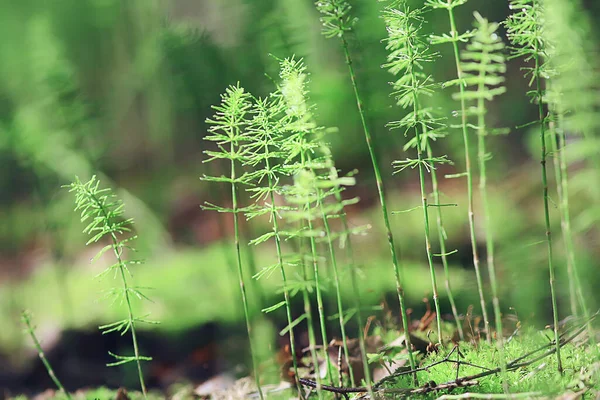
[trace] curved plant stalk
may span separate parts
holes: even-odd
[[[338,311],[338,318],[342,337],[343,349],[349,372],[351,386],[355,386],[354,372],[350,361],[344,317],[344,310],[342,301],[339,271],[334,241],[334,233],[329,222],[329,218],[337,218],[343,213],[345,204],[355,203],[359,199],[341,200],[341,192],[345,186],[350,186],[355,184],[355,179],[351,177],[339,177],[335,168],[330,149],[323,143],[321,148],[322,160],[318,162],[313,169],[314,179],[313,184],[316,190],[317,196],[317,202],[321,215],[325,232],[325,237],[332,267]],[[326,203],[327,198],[333,196],[334,203]],[[340,234],[349,236],[350,232],[346,230]]]
[[[578,271],[573,241],[569,203],[568,172],[566,154],[566,134],[564,130],[564,112],[558,109],[557,116],[557,129],[556,133],[558,150],[557,151],[559,161],[560,177],[559,175],[560,199],[561,221],[563,228],[563,233],[566,249],[569,274],[570,284],[573,288],[574,293],[584,318],[588,320],[590,315],[584,295]],[[590,323],[588,332],[592,341],[594,336],[591,324]],[[575,305],[575,311],[574,315],[577,315],[577,305]],[[551,143],[557,143],[553,139]]]
[[[291,311],[291,297],[282,247],[283,236],[280,226],[280,214],[282,207],[277,206],[275,195],[281,194],[282,190],[279,183],[285,172],[279,162],[283,155],[279,149],[282,139],[282,130],[280,120],[285,111],[285,104],[277,98],[255,100],[253,118],[248,133],[248,142],[245,146],[246,152],[247,164],[252,166],[255,170],[251,175],[255,186],[246,190],[253,193],[251,197],[256,201],[256,207],[250,210],[246,214],[249,219],[268,213],[272,226],[272,231],[252,240],[251,245],[257,245],[274,238],[277,260],[276,265],[265,268],[254,277],[258,278],[274,268],[280,270],[283,286],[284,302],[262,310],[268,312],[273,311],[281,306],[285,305],[290,341],[290,349],[295,377],[299,377],[297,354],[294,326],[308,315],[306,313],[294,322]],[[302,394],[303,389],[296,378],[298,392]],[[313,346],[311,346],[311,353],[316,361],[316,354]],[[312,331],[312,325],[308,325]]]
[[[338,211],[338,214],[342,224],[342,232],[340,232],[340,246],[346,248],[346,256],[348,260],[352,286],[354,295],[354,304],[358,325],[358,337],[364,374],[364,379],[370,396],[374,397],[372,389],[372,383],[363,331],[362,303],[357,278],[357,268],[354,262],[354,256],[351,235],[356,234],[357,231],[349,227],[345,206],[359,199],[355,199],[343,201],[341,193],[342,191],[340,183],[334,185],[333,192]],[[337,169],[332,165],[330,169],[329,179],[333,182],[338,182],[339,177]],[[345,356],[348,363],[352,387],[356,384],[350,364],[349,354],[346,352]],[[347,350],[347,343],[344,344]]]
[[[316,336],[314,327],[314,323],[311,304],[309,296],[309,290],[305,287],[302,291],[304,309],[307,321],[309,338],[309,342],[312,360],[316,371],[318,371],[318,358],[316,350]],[[307,254],[305,248],[306,244],[300,237],[299,253],[300,257],[299,265],[300,264],[302,272],[302,278],[306,287],[309,280],[308,266],[305,261],[305,254]],[[322,383],[321,377],[319,373],[316,374],[317,390],[317,394],[320,400],[324,398],[324,392],[321,387]]]
[[[418,168],[421,196],[421,207],[423,211],[424,233],[427,258],[429,266],[436,315],[438,343],[442,344],[441,312],[440,313],[436,274],[434,267],[430,236],[429,205],[426,186],[425,173],[435,168],[435,164],[450,162],[444,157],[434,157],[430,159],[423,156],[423,152],[427,148],[428,138],[428,127],[433,125],[435,121],[430,120],[428,115],[422,107],[420,97],[433,94],[434,86],[431,78],[420,71],[421,65],[434,59],[435,55],[430,52],[428,47],[421,39],[419,35],[423,20],[421,16],[422,9],[410,10],[405,2],[400,2],[393,8],[388,6],[383,13],[388,33],[386,49],[390,52],[385,66],[394,76],[401,75],[393,84],[394,92],[398,105],[411,111],[401,120],[388,124],[391,129],[398,128],[403,129],[405,134],[412,130],[414,134],[414,145],[417,155],[417,159],[409,159],[393,162],[397,173],[409,168]]]
[[[479,184],[481,201],[484,215],[488,271],[491,286],[496,328],[497,342],[500,358],[504,391],[508,394],[508,383],[506,373],[506,361],[504,351],[502,320],[499,300],[497,278],[494,256],[494,242],[490,208],[487,193],[487,179],[486,170],[487,162],[490,157],[486,149],[486,137],[494,132],[487,127],[486,120],[487,109],[486,102],[505,92],[506,88],[501,84],[505,81],[502,75],[506,71],[505,58],[503,54],[504,44],[496,32],[500,24],[490,22],[475,11],[475,23],[476,31],[466,49],[462,54],[462,60],[463,80],[467,89],[461,94],[466,101],[475,101],[475,107],[471,113],[477,118],[476,128],[478,149],[478,158],[480,175]],[[504,130],[497,130],[496,133],[508,133]]]
[[[435,9],[439,8],[447,10],[450,24],[450,34],[445,34],[441,36],[431,36],[431,44],[440,44],[451,43],[453,48],[456,70],[457,81],[459,82],[460,98],[460,115],[465,157],[465,174],[467,181],[468,219],[473,261],[481,307],[487,342],[491,344],[491,339],[489,321],[484,293],[483,281],[481,275],[480,262],[477,247],[477,239],[475,231],[475,222],[473,180],[473,176],[470,151],[470,139],[467,127],[467,110],[464,95],[465,88],[462,82],[463,78],[463,73],[458,45],[459,42],[465,42],[472,36],[472,32],[468,31],[459,35],[456,25],[454,13],[454,9],[459,6],[465,4],[468,0],[426,0],[426,5]],[[445,84],[451,84],[451,81]]]
[[[47,371],[49,376],[57,387],[64,395],[68,400],[72,400],[72,397],[68,391],[64,387],[56,375],[50,363],[46,358],[39,341],[36,335],[33,327],[31,321],[31,314],[27,311],[22,311],[22,319],[31,338],[37,351],[39,357]]]
[[[560,123],[563,119],[562,112],[558,110],[552,109],[553,105],[548,102],[550,120],[548,124],[548,129],[551,135],[551,149],[553,156],[553,160],[558,201],[558,206],[560,213],[563,242],[567,259],[567,272],[569,283],[569,300],[572,316],[579,316],[578,303],[578,296],[576,286],[576,278],[575,274],[576,264],[573,248],[572,235],[570,227],[570,219],[568,205],[568,198],[565,198],[565,190],[568,197],[568,188],[566,162],[564,170],[562,167],[562,161],[565,157],[562,145],[564,138],[564,132]],[[550,82],[546,80],[546,97],[549,91],[548,87]]]
[[[438,235],[438,239],[440,247],[440,258],[441,258],[444,270],[445,286],[459,337],[460,340],[464,340],[464,334],[461,321],[457,309],[450,283],[450,274],[447,256],[453,253],[447,251],[446,245],[447,235],[444,227],[443,220],[442,205],[440,199],[440,193],[436,170],[432,169],[430,173],[431,177],[433,197],[433,200],[437,208],[437,217],[436,219]],[[428,141],[426,145],[427,158],[431,159],[433,158],[433,154],[430,142]]]
[[[536,11],[541,14],[536,23],[540,37],[540,42],[546,54],[544,66],[549,66],[545,71],[550,73],[545,77],[548,88],[546,95],[548,102],[556,111],[556,117],[559,130],[559,143],[562,175],[564,184],[563,196],[565,220],[571,239],[565,238],[571,249],[568,253],[572,254],[573,275],[581,309],[584,317],[589,320],[590,314],[574,255],[571,228],[571,218],[568,207],[567,163],[566,130],[584,137],[577,143],[570,144],[568,150],[572,159],[592,163],[591,169],[581,171],[572,180],[574,187],[578,184],[576,178],[583,178],[584,191],[590,194],[593,201],[587,207],[583,227],[575,218],[572,229],[576,232],[596,224],[598,220],[591,216],[599,216],[597,206],[600,202],[600,193],[595,185],[589,185],[589,181],[597,181],[600,168],[599,147],[593,137],[600,127],[600,119],[597,111],[600,104],[597,94],[597,86],[600,81],[598,71],[600,63],[595,46],[589,39],[592,35],[591,20],[584,10],[580,1],[547,0],[542,3],[536,1]],[[591,343],[596,343],[593,325],[588,322],[588,335]]]
[[[66,186],[70,192],[75,192],[75,211],[80,211],[81,222],[90,221],[83,232],[92,236],[86,244],[96,243],[107,236],[111,243],[105,246],[92,260],[96,260],[106,252],[112,250],[115,257],[116,263],[107,268],[100,276],[113,272],[115,276],[119,275],[122,283],[122,288],[114,288],[107,295],[126,304],[128,317],[116,322],[100,326],[103,334],[118,332],[122,335],[130,331],[132,337],[134,356],[122,356],[109,352],[117,361],[107,364],[107,366],[117,366],[132,362],[136,363],[141,388],[144,398],[148,397],[140,361],[149,361],[153,358],[140,355],[136,331],[136,323],[143,323],[155,324],[159,322],[147,320],[143,317],[135,317],[132,308],[132,297],[149,300],[147,296],[142,293],[140,287],[130,286],[126,275],[130,275],[128,265],[141,264],[142,260],[128,260],[123,257],[125,249],[135,251],[130,244],[138,236],[133,236],[126,239],[119,239],[119,236],[131,231],[132,218],[124,219],[124,205],[120,200],[116,200],[110,189],[99,189],[99,181],[93,176],[88,182],[82,183],[77,176],[74,182]]]
[[[547,159],[547,146],[546,142],[547,130],[547,120],[544,108],[544,90],[542,86],[542,80],[546,70],[545,62],[546,54],[542,37],[542,16],[539,2],[535,0],[511,0],[510,7],[514,10],[516,6],[520,11],[512,14],[506,22],[509,38],[513,46],[512,57],[523,57],[529,61],[533,61],[533,66],[528,71],[526,75],[530,76],[529,84],[534,87],[528,94],[538,106],[538,119],[541,148],[541,165],[542,193],[544,208],[544,214],[550,283],[550,288],[552,303],[554,331],[558,369],[562,374],[562,365],[558,327],[558,313],[555,282],[555,268],[553,260],[553,247],[549,211],[548,184],[546,163]]]
[[[249,338],[249,343],[255,381],[260,398],[264,399],[261,387],[257,357],[254,350],[251,319],[241,256],[240,239],[239,214],[246,211],[238,206],[238,185],[246,183],[248,178],[246,174],[237,177],[236,164],[244,160],[244,156],[240,149],[243,139],[243,132],[247,124],[245,117],[251,108],[250,95],[239,86],[230,86],[222,96],[221,105],[212,107],[217,111],[212,119],[208,119],[207,123],[211,125],[209,129],[210,134],[205,139],[216,143],[220,151],[204,151],[209,157],[205,162],[216,160],[228,160],[230,165],[230,176],[211,177],[203,175],[202,180],[226,183],[230,184],[232,205],[231,209],[207,203],[203,208],[220,212],[228,212],[232,213],[234,225],[234,241],[236,256],[237,270],[247,330]]]
[[[356,20],[351,18],[349,14],[351,7],[345,0],[321,0],[316,3],[318,9],[323,15],[321,19],[324,26],[323,34],[327,37],[339,37],[347,66],[366,142],[373,167],[383,219],[394,270],[396,289],[399,301],[402,323],[406,333],[406,342],[410,367],[414,369],[416,365],[410,338],[408,316],[406,308],[404,290],[400,274],[400,268],[396,246],[390,224],[383,180],[373,138],[366,120],[366,113],[360,93],[346,35],[351,31]]]
[[[282,148],[286,155],[285,166],[290,175],[294,176],[294,185],[289,188],[286,198],[289,203],[298,208],[285,214],[290,221],[301,221],[305,228],[300,232],[300,236],[308,239],[310,251],[309,256],[313,269],[322,343],[324,348],[323,354],[327,369],[327,380],[333,385],[333,377],[327,351],[328,344],[325,313],[322,294],[323,284],[319,271],[319,257],[317,249],[316,236],[319,234],[314,223],[319,220],[318,202],[315,197],[316,193],[308,187],[302,179],[303,174],[311,169],[311,154],[318,149],[319,145],[314,139],[314,133],[317,128],[313,120],[311,112],[312,107],[308,103],[306,97],[308,93],[306,68],[301,60],[290,58],[280,62],[280,76],[281,80],[278,92],[285,103],[287,108],[286,113],[291,119],[284,128],[288,134]]]
[[[312,172],[308,166],[308,162],[302,157],[301,163],[305,165],[305,169],[299,169],[297,165],[294,168],[294,185],[287,190],[286,195],[286,199],[288,203],[298,207],[296,210],[290,211],[285,214],[289,222],[302,222],[306,228],[297,234],[302,238],[308,238],[309,246],[309,250],[307,255],[312,265],[315,282],[315,290],[320,324],[321,338],[323,345],[323,358],[326,365],[326,378],[329,383],[333,385],[333,377],[328,355],[328,345],[325,316],[323,304],[322,293],[323,283],[319,275],[319,257],[316,247],[316,239],[315,237],[318,233],[314,224],[317,218],[319,209],[316,205],[316,201],[314,187],[310,187],[311,174]],[[315,366],[317,375],[320,373],[317,365]]]

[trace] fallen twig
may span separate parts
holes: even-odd
[[[463,394],[455,395],[443,395],[437,398],[437,400],[451,400],[474,399],[480,399],[499,400],[519,398],[529,398],[542,396],[540,392],[532,392],[509,394],[510,395],[502,394],[494,394],[472,393],[468,392]]]

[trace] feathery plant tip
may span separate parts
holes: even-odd
[[[251,176],[247,173],[238,174],[247,158],[243,144],[248,140],[245,136],[248,125],[247,117],[252,109],[251,96],[238,84],[234,86],[230,86],[221,97],[221,104],[212,107],[215,111],[214,117],[206,120],[209,125],[209,135],[204,139],[214,142],[219,151],[209,150],[204,151],[209,157],[206,161],[229,160],[229,176],[203,176],[202,180],[229,184],[231,192],[231,208],[206,203],[202,208],[206,209],[232,213],[234,228],[234,244],[235,248],[237,272],[250,348],[254,377],[258,390],[260,398],[264,396],[262,391],[259,374],[257,354],[253,349],[255,348],[249,302],[245,282],[241,252],[241,239],[239,223],[239,214],[243,213],[246,209],[238,205],[239,199],[239,185],[248,183]]]
[[[100,276],[113,272],[115,278],[120,275],[122,286],[109,291],[108,295],[113,297],[113,300],[126,305],[128,317],[122,320],[99,327],[104,334],[118,332],[122,335],[131,332],[134,354],[128,357],[108,352],[117,360],[107,366],[116,366],[132,362],[136,363],[142,392],[146,397],[146,389],[141,365],[141,361],[148,361],[152,358],[140,354],[136,334],[137,324],[142,323],[155,324],[159,322],[146,319],[147,316],[139,317],[134,316],[132,301],[135,297],[139,300],[151,300],[142,292],[143,288],[130,285],[128,278],[132,278],[128,266],[142,263],[142,260],[130,260],[125,257],[125,251],[136,251],[130,244],[137,236],[123,238],[123,235],[130,232],[133,219],[124,217],[124,205],[112,192],[110,188],[100,189],[100,181],[94,176],[84,184],[77,176],[72,184],[64,186],[75,194],[75,211],[80,211],[80,218],[82,222],[89,222],[82,231],[91,236],[87,244],[95,243],[107,238],[110,242],[99,251],[92,261],[97,259],[111,249],[116,262],[107,268]]]

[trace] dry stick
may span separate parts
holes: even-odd
[[[467,392],[459,395],[443,395],[437,398],[437,400],[452,400],[473,399],[471,398],[478,399],[501,400],[507,399],[520,398],[525,398],[538,397],[543,394],[540,392],[529,392],[512,394],[508,395],[504,394],[487,394]]]
[[[491,344],[491,339],[489,321],[486,308],[486,304],[483,289],[483,283],[480,270],[480,265],[477,247],[477,242],[475,234],[474,208],[473,205],[473,182],[471,164],[469,137],[467,127],[467,115],[464,94],[465,89],[464,84],[460,83],[461,122],[465,155],[465,165],[467,181],[468,209],[468,215],[473,261],[476,277],[487,341]],[[452,42],[458,81],[464,77],[460,63],[461,63],[457,41],[458,33],[453,12],[453,8],[447,7],[451,28],[451,35],[455,40]]]
[[[460,340],[464,340],[464,334],[457,310],[456,304],[451,290],[449,268],[447,257],[446,243],[447,237],[443,222],[442,211],[440,203],[440,194],[436,170],[432,168],[431,173],[433,196],[434,201],[438,208],[437,213],[437,220],[438,238],[440,246],[440,257],[441,257],[444,270],[445,282],[445,286],[455,321]],[[427,146],[427,157],[431,159],[433,157],[430,143],[428,141]]]
[[[536,50],[533,55],[534,61],[534,74],[536,85],[536,90],[538,105],[538,114],[540,126],[541,154],[542,179],[543,191],[544,212],[548,255],[548,259],[549,279],[552,303],[555,343],[556,341],[556,352],[558,367],[558,371],[562,374],[562,363],[560,353],[560,346],[558,330],[558,312],[556,296],[555,281],[555,274],[553,262],[553,256],[552,241],[549,212],[548,187],[546,164],[546,143],[545,120],[542,95],[540,63],[539,52],[537,48],[538,45],[536,41]]]
[[[385,191],[378,160],[373,141],[367,122],[356,79],[356,76],[345,35],[341,35],[342,46],[352,85],[362,125],[365,138],[374,170],[380,203],[389,246],[391,254],[395,277],[396,287],[399,301],[401,317],[404,329],[406,332],[406,343],[408,352],[409,364],[414,369],[416,365],[409,333],[408,315],[406,310],[404,290],[400,276],[400,268],[392,231],[390,223],[384,191]],[[414,378],[416,380],[416,374]]]
[[[31,337],[37,351],[38,355],[45,367],[50,377],[59,390],[70,400],[72,398],[69,392],[67,392],[62,384],[54,372],[49,362],[46,358],[40,343],[35,334],[34,329],[31,323],[30,314],[26,311],[22,311],[22,318],[27,328],[28,333]]]

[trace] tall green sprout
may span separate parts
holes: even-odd
[[[229,87],[221,97],[221,104],[213,107],[216,112],[212,119],[206,120],[210,126],[208,135],[204,139],[216,143],[218,151],[204,151],[209,157],[206,162],[221,160],[229,161],[230,167],[230,176],[220,176],[210,177],[205,175],[201,179],[215,182],[228,183],[231,188],[231,194],[232,208],[209,204],[203,207],[206,209],[232,213],[234,225],[234,239],[238,276],[244,311],[246,326],[249,337],[250,350],[256,384],[261,400],[263,395],[260,383],[257,356],[253,350],[253,339],[250,313],[246,290],[246,285],[243,270],[240,241],[239,214],[244,212],[244,208],[238,207],[238,185],[247,183],[248,178],[247,174],[237,175],[240,164],[244,159],[244,155],[241,149],[241,144],[245,140],[243,135],[248,123],[245,118],[251,107],[250,96],[245,90],[238,85]]]
[[[578,297],[578,290],[576,286],[576,263],[570,219],[568,192],[568,173],[565,153],[566,137],[564,126],[564,112],[558,101],[550,98],[560,94],[553,92],[550,81],[546,81],[545,103],[548,104],[548,130],[551,138],[550,143],[554,169],[556,186],[558,201],[558,206],[560,213],[562,238],[567,260],[567,272],[569,283],[569,301],[572,316],[579,316]]]
[[[460,340],[464,340],[464,334],[461,322],[456,305],[450,282],[450,276],[448,260],[448,255],[458,252],[456,250],[448,251],[446,246],[447,234],[444,226],[442,208],[444,206],[454,206],[457,204],[441,204],[439,184],[436,170],[431,168],[430,172],[432,185],[432,191],[434,204],[437,209],[437,216],[436,220],[440,250],[439,257],[441,258],[444,271],[444,280],[446,292],[450,303],[456,327]],[[424,136],[428,138],[426,145],[426,158],[433,159],[433,154],[430,139],[435,140],[435,137],[432,138],[431,132]]]
[[[473,186],[473,174],[470,151],[471,151],[470,138],[468,131],[467,110],[464,95],[465,88],[463,84],[460,84],[460,112],[458,113],[461,119],[461,127],[464,147],[465,167],[465,173],[457,176],[465,176],[467,180],[468,217],[473,261],[485,330],[487,341],[491,343],[491,337],[489,329],[489,320],[487,312],[483,283],[480,266],[480,262],[477,247],[477,239],[475,231],[474,193]],[[459,43],[467,42],[473,33],[468,31],[459,35],[455,20],[454,9],[459,6],[465,4],[468,0],[426,0],[425,4],[434,9],[445,9],[448,13],[450,28],[450,34],[444,34],[440,36],[434,35],[430,38],[433,45],[451,43],[452,45],[456,70],[456,80],[461,83],[463,78],[463,74],[461,58],[459,50]]]
[[[551,109],[555,110],[555,118],[558,131],[559,151],[562,185],[562,213],[564,217],[566,231],[565,242],[569,248],[567,252],[572,264],[575,290],[584,317],[589,320],[590,313],[583,289],[573,246],[572,230],[578,232],[596,226],[598,221],[600,198],[600,190],[597,185],[590,185],[589,182],[597,181],[600,173],[600,147],[597,137],[600,127],[598,89],[600,60],[597,54],[597,46],[589,39],[593,35],[590,18],[585,12],[580,1],[546,0],[543,7],[537,6],[542,11],[541,30],[541,41],[546,44],[547,60],[551,72],[549,86],[546,91],[546,98]],[[589,167],[578,171],[570,181],[575,190],[580,190],[590,196],[592,201],[586,204],[586,211],[574,216],[572,229],[569,207],[569,193],[567,181],[567,161],[572,162],[580,161],[587,162]],[[590,340],[595,341],[591,323],[588,324]],[[572,137],[583,135],[579,140],[570,140],[567,145],[567,133]]]
[[[99,189],[100,182],[94,176],[87,182],[83,184],[77,176],[74,182],[67,186],[75,195],[75,211],[80,211],[81,222],[89,222],[82,232],[92,236],[86,244],[96,243],[108,237],[110,243],[103,247],[92,260],[96,260],[111,249],[117,261],[99,275],[102,276],[112,272],[116,278],[117,274],[121,279],[121,287],[111,289],[108,295],[121,303],[125,303],[128,315],[125,319],[112,323],[100,326],[103,334],[118,332],[123,335],[130,331],[134,350],[134,356],[124,356],[109,352],[117,361],[106,365],[111,366],[117,366],[132,362],[136,362],[140,385],[145,399],[147,392],[140,361],[150,361],[151,357],[141,356],[138,344],[136,331],[138,323],[158,323],[154,321],[147,320],[145,316],[139,317],[134,316],[132,302],[134,298],[149,300],[147,296],[141,292],[141,287],[132,286],[127,279],[131,277],[129,269],[130,265],[142,264],[142,260],[129,260],[124,256],[126,251],[135,251],[130,243],[138,237],[136,235],[125,238],[121,236],[130,232],[133,222],[132,218],[124,218],[124,204],[118,200],[109,188]]]
[[[548,256],[548,265],[550,280],[550,289],[552,301],[554,331],[558,371],[562,372],[558,326],[558,313],[555,282],[555,268],[553,260],[553,247],[550,220],[547,171],[546,165],[547,159],[547,145],[546,141],[548,120],[544,106],[544,99],[545,91],[543,87],[543,77],[547,75],[546,68],[546,61],[547,55],[542,35],[542,17],[539,0],[513,0],[510,4],[510,8],[519,10],[507,19],[508,36],[513,46],[512,51],[512,57],[522,57],[527,61],[532,62],[533,66],[525,69],[526,75],[530,77],[529,84],[534,88],[527,93],[538,108],[538,119],[541,148],[541,176],[543,188],[542,192],[544,208],[544,215]]]
[[[287,174],[282,164],[284,156],[280,148],[284,133],[285,119],[285,103],[275,96],[264,99],[257,99],[253,107],[253,114],[247,134],[248,141],[245,145],[246,163],[255,170],[251,173],[251,181],[255,184],[247,190],[252,193],[252,197],[255,201],[255,206],[247,211],[246,215],[250,219],[268,214],[273,230],[251,240],[250,244],[255,245],[274,239],[277,258],[277,263],[262,270],[255,278],[269,273],[278,268],[282,278],[284,301],[264,310],[269,313],[285,305],[288,324],[286,328],[289,333],[294,374],[298,379],[298,365],[294,326],[307,317],[306,313],[294,321],[291,314],[290,287],[285,266],[291,264],[284,259],[282,243],[287,237],[280,227],[281,212],[288,207],[277,205],[275,196],[282,194],[281,178],[285,178]],[[314,346],[310,346],[314,361],[316,357]],[[298,382],[298,391],[302,390]],[[312,330],[312,323],[308,330]]]
[[[487,108],[486,102],[505,92],[506,88],[502,85],[505,79],[502,75],[506,71],[504,51],[504,44],[497,33],[499,23],[491,23],[475,11],[475,23],[476,31],[466,49],[461,55],[462,60],[463,81],[466,89],[454,97],[462,96],[465,102],[474,101],[474,106],[470,108],[469,115],[476,117],[476,122],[473,126],[477,135],[479,172],[480,172],[479,183],[481,201],[483,210],[488,270],[492,293],[492,297],[496,328],[496,332],[505,391],[508,391],[505,368],[506,364],[504,352],[502,318],[499,301],[497,278],[495,264],[493,231],[490,207],[487,194],[487,177],[486,168],[487,162],[491,157],[486,148],[486,137],[494,133],[506,133],[506,130],[493,130],[488,127],[486,121]]]
[[[396,246],[391,228],[385,194],[385,190],[380,167],[373,139],[367,122],[365,109],[357,82],[357,78],[349,48],[347,36],[352,30],[356,20],[350,16],[351,7],[346,0],[322,0],[316,2],[316,7],[322,14],[323,34],[328,38],[339,37],[349,74],[366,142],[369,152],[375,176],[381,209],[393,265],[402,321],[406,334],[406,342],[410,366],[414,369],[416,365],[409,333],[408,317],[406,309],[404,290],[401,278]]]
[[[319,257],[317,249],[317,237],[319,233],[315,225],[319,220],[318,199],[313,197],[319,193],[311,193],[309,189],[296,179],[302,172],[311,169],[312,155],[319,147],[319,143],[315,140],[314,133],[317,127],[313,120],[311,109],[313,108],[307,101],[307,79],[306,68],[301,60],[284,59],[280,66],[280,75],[281,81],[279,91],[287,107],[286,112],[293,118],[286,127],[288,135],[283,146],[286,152],[286,167],[290,174],[295,176],[295,183],[287,197],[288,201],[298,207],[295,211],[287,214],[292,220],[301,221],[305,228],[299,234],[307,238],[310,246],[309,260],[312,264],[315,282],[315,289],[320,325],[321,337],[324,348],[324,357],[327,367],[327,379],[333,384],[331,368],[326,351],[328,344],[326,326],[326,319],[322,293],[324,286],[319,271]]]
[[[429,158],[424,155],[428,148],[428,134],[433,134],[438,128],[438,124],[422,105],[423,97],[433,95],[435,87],[431,77],[425,74],[422,70],[424,64],[432,61],[435,57],[421,36],[421,30],[423,22],[422,14],[423,9],[409,9],[406,2],[400,1],[393,7],[386,7],[383,15],[388,33],[387,44],[386,48],[389,52],[386,66],[394,76],[401,75],[393,84],[394,94],[398,105],[410,112],[400,120],[388,124],[391,129],[402,129],[405,136],[412,130],[414,137],[414,145],[417,155],[417,159],[409,159],[393,162],[397,173],[409,167],[418,169],[421,194],[421,207],[423,211],[424,232],[426,251],[430,272],[434,303],[436,312],[438,343],[442,343],[441,315],[440,311],[436,275],[433,263],[433,255],[430,234],[429,204],[427,196],[426,179],[425,174],[435,168],[436,164],[449,162],[446,157],[435,157]]]
[[[61,382],[56,375],[51,365],[45,356],[44,352],[38,339],[35,333],[35,329],[31,322],[31,313],[28,311],[22,311],[22,319],[27,331],[31,338],[37,351],[39,357],[47,371],[50,377],[59,390],[59,391],[63,393],[68,400],[72,400],[72,397],[68,391],[64,387]]]

